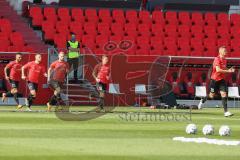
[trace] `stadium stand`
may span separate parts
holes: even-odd
[[[32,51],[39,52],[46,52],[48,47],[41,40],[36,34],[33,29],[31,29],[26,21],[27,20],[23,18],[19,15],[17,15],[17,12],[13,10],[14,9],[10,7],[8,2],[4,0],[0,0],[0,43],[2,44],[0,47],[0,51],[25,51],[34,52]]]
[[[224,45],[229,48],[232,57],[236,56],[240,49],[239,47],[240,15],[238,14],[233,14],[229,15],[225,13],[216,13],[206,12],[205,14],[198,12],[180,12],[168,11],[164,12],[160,11],[154,11],[151,13],[148,11],[143,11],[114,9],[96,9],[88,8],[84,9],[80,8],[68,8],[45,6],[47,7],[41,7],[33,4],[30,8],[30,17],[32,20],[32,27],[41,27],[46,42],[54,42],[55,46],[60,49],[64,46],[63,40],[67,40],[71,32],[75,33],[84,46],[86,46],[93,50],[94,53],[101,52],[103,44],[108,41],[114,39],[120,41],[126,39],[131,40],[135,44],[135,48],[132,51],[131,55],[146,55],[151,54],[155,55],[192,56],[215,56],[217,52],[217,47]],[[88,47],[88,42],[84,40],[86,36],[92,37],[93,40]],[[64,35],[60,41],[60,35]],[[98,39],[103,39],[100,43]],[[144,42],[140,40],[144,38]]]

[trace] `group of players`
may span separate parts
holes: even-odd
[[[35,61],[29,62],[24,65],[21,64],[22,56],[21,52],[16,54],[16,60],[11,62],[6,66],[4,70],[6,79],[11,85],[11,90],[6,93],[3,93],[2,97],[2,101],[5,101],[7,97],[14,97],[15,100],[18,106],[16,107],[19,109],[23,107],[23,105],[19,104],[18,95],[18,88],[21,78],[27,81],[28,87],[30,91],[29,95],[26,100],[26,105],[28,110],[31,111],[31,106],[36,96],[39,80],[40,75],[46,76],[50,85],[54,90],[54,93],[47,104],[48,108],[47,109],[49,112],[54,104],[55,106],[59,100],[62,100],[60,95],[62,86],[64,84],[66,76],[70,70],[69,65],[64,59],[64,52],[60,52],[56,61],[51,64],[47,74],[45,68],[41,63],[42,58],[40,53],[35,55]],[[213,99],[216,93],[220,93],[222,99],[222,103],[224,110],[224,116],[227,117],[234,115],[228,111],[227,102],[227,84],[225,80],[225,74],[235,72],[235,69],[232,67],[228,69],[227,66],[227,62],[226,58],[227,54],[227,50],[225,46],[221,46],[219,49],[219,55],[214,59],[211,78],[209,88],[210,92],[208,96],[200,100],[198,107],[200,110],[208,98]],[[109,82],[110,70],[108,63],[108,57],[104,55],[100,64],[96,65],[92,74],[96,81],[96,86],[99,93],[99,102],[98,107],[100,110],[104,110],[104,97],[108,82]],[[26,75],[26,69],[28,74]]]
[[[23,105],[19,103],[19,95],[18,90],[21,79],[26,80],[28,85],[29,93],[28,97],[26,99],[26,106],[28,111],[31,111],[31,107],[33,102],[37,95],[39,80],[41,76],[47,77],[47,80],[50,87],[55,91],[47,104],[47,111],[51,111],[52,106],[56,105],[61,99],[61,90],[64,83],[65,83],[66,77],[70,70],[69,65],[65,60],[65,53],[61,51],[58,55],[58,60],[54,61],[50,66],[47,74],[45,68],[41,63],[43,57],[38,52],[35,56],[35,60],[24,65],[22,63],[23,54],[17,52],[15,60],[8,63],[4,69],[5,79],[10,83],[11,89],[6,93],[2,93],[2,102],[6,101],[7,97],[13,97],[17,105],[17,109],[23,108]],[[102,63],[98,64],[95,68],[93,72],[93,76],[96,81],[97,90],[99,91],[99,97],[98,111],[104,110],[104,99],[105,93],[107,86],[109,80],[110,70],[108,63],[108,57],[104,55],[102,58]]]

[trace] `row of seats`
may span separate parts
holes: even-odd
[[[194,95],[195,90],[195,86],[206,86],[208,89],[208,85],[210,80],[207,74],[208,74],[207,72],[203,72],[199,71],[200,72],[186,72],[182,74],[179,76],[177,72],[170,72],[167,77],[167,80],[172,86],[173,91],[176,95],[181,96],[185,96],[184,94],[190,95]],[[237,74],[231,74],[225,78],[228,84],[228,86],[238,86],[240,82],[238,77]]]
[[[218,53],[217,46],[225,45],[228,43],[226,39],[218,39],[216,40],[211,38],[207,38],[203,40],[196,38],[190,38],[192,39],[184,38],[177,38],[177,39],[169,37],[164,39],[160,37],[152,37],[150,38],[142,36],[136,38],[129,36],[122,36],[110,35],[112,36],[101,35],[93,36],[89,35],[77,36],[77,40],[81,43],[81,47],[86,47],[91,49],[97,54],[101,54],[109,52],[104,47],[110,42],[108,41],[118,44],[122,41],[129,41],[134,45],[129,49],[124,52],[129,54],[146,55],[146,54],[155,55],[165,55],[188,56],[214,56]],[[54,37],[54,42],[57,48],[61,49],[66,48],[66,43],[70,38],[70,34],[67,38],[60,34],[56,34]],[[234,40],[230,43],[234,46],[228,48],[229,52],[230,52],[230,56],[237,56],[240,50],[239,46],[234,48],[235,44],[240,42]]]
[[[21,51],[26,52],[32,52],[33,50],[33,48],[32,47],[27,45],[24,41],[24,39],[21,33],[13,31],[12,29],[12,25],[9,19],[1,18],[0,21],[0,51],[9,52],[17,52]]]
[[[217,47],[224,45],[229,48],[230,56],[237,56],[240,50],[240,28],[238,14],[232,14],[229,21],[228,14],[222,13],[217,14],[211,13],[204,14],[200,13],[176,12],[169,11],[165,13],[159,11],[155,11],[151,14],[147,11],[139,11],[139,12],[131,10],[125,12],[122,10],[115,10],[101,9],[97,11],[96,9],[87,9],[83,10],[79,8],[67,9],[69,8],[57,8],[49,7],[41,8],[33,5],[30,9],[30,15],[34,26],[34,17],[45,17],[45,19],[43,18],[40,25],[44,34],[44,40],[47,42],[53,42],[58,49],[66,48],[66,42],[69,38],[71,33],[75,33],[78,39],[81,43],[83,47],[87,47],[94,51],[97,54],[101,54],[105,52],[104,45],[111,41],[118,43],[123,40],[131,41],[133,47],[125,52],[129,54],[144,54],[171,55],[202,56],[215,56],[217,53]],[[184,23],[178,24],[170,22],[172,19],[183,21],[184,17],[190,21],[196,20],[195,25]],[[203,22],[209,21],[208,25],[202,25],[198,23],[202,21]],[[111,21],[102,21],[103,17],[108,17]],[[112,21],[113,18],[118,19],[124,19],[124,21]],[[77,17],[85,17],[85,20],[77,19]],[[214,21],[223,25],[213,25]],[[164,23],[160,23],[161,18],[164,18]],[[59,18],[61,17],[68,17],[67,19]],[[50,15],[53,19],[49,18]]]
[[[80,8],[62,8],[46,7],[42,8],[39,6],[30,6],[30,17],[33,18],[33,25],[41,25],[42,20],[48,20],[55,21],[59,20],[67,22],[72,21],[77,21],[84,22],[82,21],[91,22],[105,22],[109,23],[113,22],[120,23],[128,22],[143,23],[149,23],[172,24],[177,25],[175,24],[196,25],[211,25],[215,26],[222,25],[224,26],[229,25],[235,25],[240,26],[240,16],[237,14],[232,14],[229,19],[228,14],[224,13],[219,13],[217,14],[210,12],[203,14],[200,12],[188,13],[190,12],[179,12],[179,13],[171,11],[164,12],[158,11],[154,11],[151,13],[145,10],[142,11],[130,10],[125,11],[120,9],[113,9],[112,11],[108,9],[100,9],[98,10],[90,8],[84,10]]]

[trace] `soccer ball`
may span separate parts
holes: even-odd
[[[188,124],[186,128],[186,133],[189,134],[196,134],[197,132],[197,126],[194,124]]]
[[[230,126],[224,125],[220,127],[219,131],[219,135],[222,136],[230,136],[231,132],[231,129],[228,127]]]
[[[214,127],[212,125],[208,124],[204,126],[202,130],[203,134],[206,135],[210,135],[214,134]]]

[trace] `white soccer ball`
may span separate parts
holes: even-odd
[[[210,135],[214,134],[214,127],[212,125],[208,124],[204,126],[202,130],[203,134],[206,135]]]
[[[197,126],[194,124],[188,124],[186,128],[186,133],[189,134],[196,134],[197,132]]]
[[[231,129],[228,127],[230,126],[224,125],[220,127],[219,131],[219,135],[222,136],[230,136],[231,132]]]

